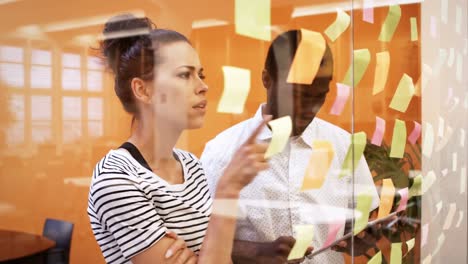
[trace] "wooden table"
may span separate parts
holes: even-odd
[[[19,263],[33,263],[42,262],[44,259],[44,253],[49,249],[55,246],[55,242],[47,238],[40,235],[32,234],[16,231],[0,230],[0,262]]]

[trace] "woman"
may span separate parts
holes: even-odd
[[[90,189],[88,212],[93,231],[107,263],[229,263],[236,219],[214,214],[210,217],[212,203],[201,164],[193,154],[173,148],[183,130],[201,128],[207,107],[206,95],[208,88],[203,81],[204,77],[198,56],[188,40],[181,34],[171,30],[155,29],[148,18],[136,18],[130,15],[120,15],[107,22],[103,34],[108,37],[102,42],[102,51],[115,76],[115,90],[125,110],[133,115],[131,137],[119,148],[111,151],[96,165]],[[251,181],[259,171],[268,168],[264,156],[267,146],[255,143],[255,136],[265,126],[263,122],[239,150],[226,170],[217,188],[215,199],[237,199],[242,188]]]

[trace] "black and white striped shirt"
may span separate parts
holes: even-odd
[[[151,171],[144,160],[140,160],[125,149],[117,149],[109,152],[95,167],[89,193],[88,212],[93,232],[107,263],[131,263],[131,258],[158,242],[165,234],[167,230],[171,230],[186,241],[188,247],[197,253],[200,249],[207,227],[211,211],[212,201],[208,189],[205,174],[199,161],[193,154],[174,148],[174,153],[182,165],[185,179],[184,183],[171,185]]]

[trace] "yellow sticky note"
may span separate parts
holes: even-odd
[[[336,19],[325,31],[325,33],[330,39],[333,43],[349,26],[351,21],[350,17],[347,13],[340,9],[337,10],[337,15]]]
[[[250,88],[250,81],[251,77],[250,70],[229,66],[224,66],[222,67],[224,78],[224,89],[216,111],[223,113],[236,113],[238,114],[244,112],[244,107]]]
[[[422,187],[422,175],[420,174],[413,179],[413,183],[410,189],[409,190],[409,197],[420,196],[422,195],[421,189]]]
[[[394,199],[395,192],[395,188],[391,179],[384,179],[383,181],[381,194],[380,198],[380,202],[378,214],[378,219],[385,217],[389,214],[392,208]]]
[[[371,209],[372,200],[372,196],[368,193],[365,192],[357,195],[357,203],[356,210],[360,212],[362,214],[356,219],[353,232],[354,234],[355,235],[359,233],[363,230],[364,230],[368,223],[370,209]]]
[[[253,38],[267,41],[271,41],[271,4],[270,0],[235,0],[235,29],[237,34],[242,35]]]
[[[354,50],[353,55],[354,59],[354,63],[349,67],[347,71],[343,82],[342,83],[347,85],[356,87],[358,85],[365,73],[369,64],[371,55],[368,49],[361,49],[357,50]],[[352,74],[354,74],[354,84],[353,86],[353,81]],[[353,70],[353,66],[354,64],[354,68]]]
[[[401,9],[399,5],[391,5],[393,6],[389,6],[389,10],[386,18],[382,26],[379,37],[379,41],[386,42],[390,42],[399,23],[401,16]]]
[[[410,18],[411,30],[411,41],[417,41],[418,39],[418,32],[417,21],[416,17],[412,17]]]
[[[295,225],[294,228],[296,236],[296,241],[288,256],[288,260],[299,259],[303,258],[305,253],[307,249],[311,244],[313,239],[313,232],[314,230],[312,225]]]
[[[301,29],[301,40],[299,44],[295,55],[287,78],[287,82],[290,83],[311,84],[316,75],[318,71],[323,57],[325,52],[326,47],[325,40],[321,34],[316,32],[303,29]]]
[[[341,172],[340,173],[339,178],[343,177],[343,176],[351,174],[352,169],[357,167],[358,164],[361,158],[365,148],[366,144],[366,136],[365,132],[359,132],[352,135],[351,136],[352,140],[352,144],[349,146],[345,159],[343,163]],[[354,156],[353,158],[353,154],[354,152]]]
[[[374,255],[367,263],[368,264],[381,264],[382,262],[382,254],[380,250],[379,252]]]
[[[394,95],[390,104],[390,108],[394,109],[401,112],[405,112],[406,111],[413,96],[415,92],[415,88],[414,87],[412,78],[406,74],[404,74],[399,83]]]
[[[413,238],[407,241],[406,242],[408,248],[407,252],[411,251],[414,247],[415,243],[415,238]]]
[[[392,139],[391,149],[390,153],[390,157],[395,158],[401,158],[403,157],[406,144],[407,136],[406,126],[404,121],[397,119],[395,121]]]
[[[385,52],[380,52],[376,54],[376,65],[373,90],[373,95],[377,94],[384,90],[387,81],[390,63],[390,56],[388,51],[383,51]]]
[[[271,121],[268,123],[271,128],[273,135],[270,143],[265,154],[265,158],[269,158],[274,155],[282,151],[286,145],[288,141],[292,131],[292,121],[290,116],[285,116]]]
[[[312,153],[310,159],[304,178],[301,190],[302,191],[310,189],[317,189],[321,187],[323,183],[331,165],[332,160],[334,156],[334,150],[331,141],[317,140],[312,143]]]
[[[401,264],[402,262],[402,244],[401,242],[399,243],[392,243],[391,247],[390,264]]]

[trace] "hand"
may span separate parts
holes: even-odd
[[[175,239],[175,241],[170,247],[167,251],[165,256],[167,260],[168,263],[185,264],[196,264],[197,262],[197,257],[194,252],[187,248],[185,241],[177,236],[178,235],[171,231],[168,231],[165,236]]]
[[[303,262],[304,258],[292,260],[288,262],[287,258],[296,241],[292,236],[281,236],[274,241],[269,243],[262,243],[259,247],[258,254],[256,258],[256,263],[267,263],[278,264],[289,263],[293,264]],[[309,247],[304,255],[307,255],[311,253],[313,249],[312,247]]]
[[[268,143],[256,143],[255,140],[257,136],[263,128],[267,121],[263,121],[249,137],[245,143],[240,147],[234,155],[231,161],[225,170],[223,176],[218,185],[217,194],[225,197],[236,198],[243,187],[250,183],[259,172],[268,168],[268,163],[264,156],[268,147]]]

